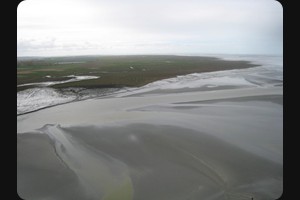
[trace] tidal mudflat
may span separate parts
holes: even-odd
[[[193,73],[156,81],[148,84],[105,96],[60,105],[17,116],[17,174],[18,194],[25,199],[142,199],[146,200],[219,199],[276,199],[281,195],[283,182],[283,150],[282,57],[248,57],[242,58],[260,66],[248,68],[200,73]]]

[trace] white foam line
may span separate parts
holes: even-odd
[[[98,76],[82,76],[68,75],[70,76],[64,76],[67,77],[73,78],[68,80],[62,81],[52,81],[44,82],[30,83],[18,85],[17,87],[28,86],[36,85],[37,86],[49,86],[59,84],[71,82],[81,81],[83,80],[96,79],[100,77]]]

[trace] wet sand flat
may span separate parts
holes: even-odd
[[[283,165],[282,156],[282,87],[274,88],[249,88],[212,91],[198,91],[170,94],[157,93],[152,95],[94,99],[57,106],[18,117],[18,193],[26,199],[129,199],[159,200],[172,199],[277,199],[282,194]],[[70,192],[77,188],[75,194]],[[63,178],[64,182],[58,178]]]

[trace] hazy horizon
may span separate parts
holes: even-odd
[[[284,56],[281,54],[249,54],[243,53],[245,54],[240,54],[234,53],[236,54],[230,53],[193,53],[187,54],[183,53],[173,54],[169,53],[171,54],[82,54],[70,55],[64,54],[66,55],[62,55],[52,56],[54,55],[36,56],[32,55],[26,56],[17,56],[17,58],[42,58],[61,57],[84,57],[84,56],[88,57],[107,56],[208,56],[227,55],[246,56]]]

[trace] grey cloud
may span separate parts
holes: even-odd
[[[17,45],[18,49],[23,50],[28,50],[33,49],[37,50],[44,49],[54,48],[56,46],[55,44],[55,40],[56,39],[52,38],[51,39],[40,41],[33,39],[20,39],[17,41]]]

